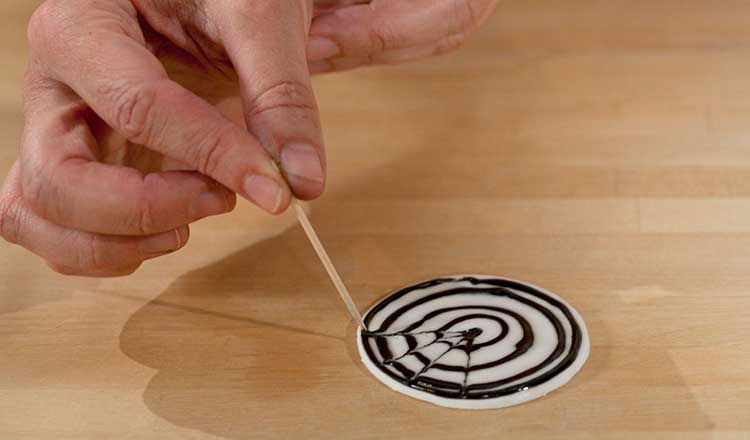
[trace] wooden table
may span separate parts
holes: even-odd
[[[587,365],[570,384],[543,399],[505,410],[468,412],[443,409],[396,394],[379,383],[360,365],[354,344],[355,329],[293,216],[272,219],[244,203],[232,214],[195,224],[190,245],[180,253],[149,263],[131,278],[102,280],[68,278],[51,273],[41,261],[17,247],[0,244],[0,435],[2,439],[206,438],[611,439],[750,439],[750,4],[741,1],[661,0],[505,1],[489,25],[460,53],[408,66],[358,71],[316,79],[329,146],[330,185],[325,197],[312,205],[312,219],[362,309],[397,287],[438,275],[469,272],[503,275],[536,283],[562,295],[582,313],[589,327],[593,348]],[[15,155],[21,125],[18,86],[26,56],[19,43],[34,2],[4,2],[0,6],[0,162],[5,173]]]

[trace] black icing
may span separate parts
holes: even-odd
[[[360,336],[362,345],[370,361],[391,378],[409,387],[445,398],[462,399],[484,399],[501,397],[520,392],[547,382],[571,366],[578,356],[583,336],[580,326],[569,309],[564,303],[537,289],[519,282],[496,278],[459,277],[455,278],[439,278],[404,288],[387,297],[370,310],[363,319],[369,331],[363,331]],[[497,366],[519,357],[533,347],[535,339],[531,326],[521,314],[505,308],[483,305],[472,305],[449,307],[433,310],[403,329],[394,330],[389,327],[401,316],[414,307],[437,299],[457,294],[484,295],[503,297],[522,303],[535,309],[548,319],[556,331],[557,345],[551,354],[540,363],[511,376],[485,383],[467,384],[469,372],[477,371]],[[472,364],[471,355],[474,351],[502,340],[508,333],[508,325],[503,318],[496,315],[483,314],[477,310],[498,312],[516,320],[523,330],[523,335],[513,352],[492,361],[479,364]],[[427,295],[401,307],[385,318],[379,329],[371,329],[370,325],[372,318],[387,306],[410,292],[449,283],[467,282],[478,287],[465,286],[449,288]],[[489,341],[475,344],[475,340],[483,332],[478,327],[459,332],[447,330],[461,322],[475,318],[495,320],[501,328],[500,334]],[[471,308],[471,313],[462,316],[435,330],[411,332],[431,318],[443,313]],[[429,369],[464,372],[463,382],[445,381],[423,376]],[[447,365],[439,362],[440,358],[452,350],[463,350],[467,356],[466,366]],[[395,358],[389,348],[387,340],[392,337],[405,337],[409,351]],[[434,344],[443,344],[446,349],[442,354],[431,360],[419,351]],[[399,360],[412,355],[422,363],[422,370],[415,371],[403,365]],[[419,347],[415,335],[431,334],[435,339]],[[553,308],[558,309],[565,318],[570,328],[569,335],[560,319],[552,312]],[[553,368],[524,381],[523,378],[531,376],[556,362]],[[373,338],[378,352],[377,356],[370,342]],[[515,292],[522,292],[540,301],[536,301]],[[506,388],[502,385],[519,382]],[[569,336],[569,348],[566,354],[566,347]]]

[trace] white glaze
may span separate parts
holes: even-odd
[[[552,321],[537,309],[511,297],[484,294],[475,290],[498,288],[482,281],[492,280],[516,282],[527,286],[550,298],[561,302],[580,329],[580,345],[576,356],[570,355],[569,365],[543,383],[499,397],[479,398],[444,397],[403,383],[388,375],[384,369],[403,378],[403,374],[392,366],[383,365],[384,358],[378,349],[374,337],[363,338],[361,328],[358,333],[358,347],[363,363],[374,376],[397,392],[441,406],[464,409],[482,409],[501,408],[526,402],[541,397],[565,384],[581,369],[587,358],[590,346],[585,324],[575,309],[551,292],[529,284],[504,278],[478,275],[457,275],[439,285],[412,290],[375,313],[376,305],[366,314],[370,331],[386,330],[382,333],[395,333],[422,319],[431,311],[451,307],[477,307],[441,313],[409,331],[413,333],[436,330],[457,317],[478,313],[499,318],[507,325],[507,335],[493,344],[471,351],[470,357],[460,346],[467,343],[460,332],[477,327],[483,332],[472,341],[476,346],[499,335],[502,326],[492,319],[479,317],[454,324],[440,342],[429,344],[438,339],[435,333],[416,334],[417,347],[412,351],[421,353],[433,363],[464,368],[468,365],[475,366],[502,358],[516,350],[516,344],[523,338],[523,329],[519,321],[506,313],[490,310],[482,307],[499,307],[517,313],[527,320],[534,337],[534,344],[521,355],[503,364],[469,372],[441,370],[429,367],[417,377],[434,379],[471,386],[507,378],[542,363],[558,347],[558,336]],[[570,320],[561,309],[534,295],[514,289],[509,289],[515,294],[552,313],[564,330],[564,350],[558,358],[545,367],[524,377],[481,392],[490,392],[517,386],[534,379],[557,367],[570,352],[572,334]],[[385,340],[394,360],[416,373],[427,367],[413,353],[407,355],[407,339],[403,336],[388,336]],[[469,287],[473,289],[471,293],[460,293],[430,301],[412,308],[401,315],[385,329],[381,329],[385,319],[401,307],[432,294],[458,287]],[[375,359],[371,359],[365,348],[364,343],[369,344]],[[479,281],[460,281],[468,276]],[[390,296],[380,301],[387,301]]]

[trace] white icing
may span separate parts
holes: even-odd
[[[464,409],[481,409],[500,408],[522,403],[541,397],[565,384],[581,369],[589,353],[590,345],[585,324],[575,309],[551,292],[529,284],[504,278],[476,275],[458,275],[445,278],[440,284],[420,287],[393,299],[394,294],[383,299],[385,306],[375,305],[365,316],[369,331],[381,336],[391,354],[387,360],[376,343],[377,338],[359,329],[357,341],[363,363],[374,376],[397,392],[441,406]],[[386,320],[402,308],[422,299],[455,288],[467,288],[472,290],[432,299],[410,308],[384,327]],[[533,333],[533,342],[524,353],[521,349],[514,358],[499,365],[480,368],[482,364],[499,360],[517,351],[525,333]],[[435,385],[430,380],[449,382],[449,388],[443,389],[449,396],[435,394]],[[474,314],[481,315],[452,324],[440,335],[435,332],[457,319]],[[530,289],[530,293],[504,285],[499,287],[496,283],[517,283]],[[572,351],[575,325],[579,329],[577,353]],[[548,365],[539,368],[557,349],[560,353]],[[462,307],[458,310],[444,310],[425,320],[427,313],[454,307]],[[504,327],[506,335],[490,345],[477,347],[501,335]],[[512,313],[520,315],[527,323],[527,332],[519,320]],[[395,364],[412,372],[413,376],[407,377]],[[467,334],[471,329],[481,329],[481,334],[474,336]],[[563,339],[558,338],[555,321],[563,333]],[[505,379],[503,384],[492,386],[488,383]],[[417,345],[409,352],[409,338]],[[516,379],[510,378],[522,372],[528,373]],[[552,321],[539,307],[552,314]],[[408,335],[390,335],[408,330]],[[542,382],[527,386],[523,385],[535,380]],[[493,392],[504,395],[483,397]],[[562,304],[556,305],[550,302],[555,300]],[[420,325],[413,325],[424,318]],[[508,310],[493,310],[488,307]],[[537,371],[526,371],[536,367]]]

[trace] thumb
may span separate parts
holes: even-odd
[[[221,33],[224,46],[238,74],[247,126],[271,155],[278,161],[295,195],[303,200],[317,198],[323,192],[325,181],[325,156],[318,109],[311,85],[306,56],[306,39],[312,15],[312,0],[274,0],[269,1],[235,2],[221,2],[231,8],[218,16],[225,17]]]

